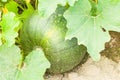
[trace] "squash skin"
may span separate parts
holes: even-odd
[[[59,16],[56,14],[54,14],[47,20],[43,18],[43,19],[39,16],[40,15],[36,13],[32,13],[34,14],[30,16],[24,23],[22,28],[20,32],[20,37],[23,51],[25,51],[26,55],[32,50],[33,50],[33,46],[34,48],[39,47],[40,47],[44,49],[44,48],[49,47],[56,47],[57,44],[63,42],[65,39],[65,35],[67,30],[66,26],[66,22],[65,18],[62,17],[64,16]]]
[[[77,45],[77,39],[75,38],[70,39],[72,40],[67,40],[63,42],[60,44],[59,43],[59,47],[55,48],[49,48],[45,50],[45,54],[48,60],[50,61],[51,65],[50,69],[48,69],[48,72],[53,73],[62,73],[68,71],[72,69],[80,63],[84,57],[86,52],[86,48],[82,45]]]
[[[77,43],[77,39],[75,38],[70,39],[72,40],[65,40],[65,33],[66,35],[67,28],[66,26],[67,22],[63,16],[63,15],[56,13],[52,14],[48,20],[45,19],[40,17],[39,14],[35,13],[32,14],[34,15],[32,15],[25,21],[21,30],[20,36],[21,42],[21,47],[23,50],[25,54],[24,54],[25,56],[30,52],[37,47],[38,47],[42,48],[45,53],[47,59],[50,61],[51,65],[51,66],[47,71],[51,73],[62,73],[68,71],[72,69],[80,63],[84,57],[86,53],[86,47],[82,45],[78,45]]]

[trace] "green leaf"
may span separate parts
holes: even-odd
[[[67,2],[68,3],[72,6],[73,6],[75,1],[78,1],[76,0],[38,0],[38,9],[41,15],[47,17],[48,17],[54,12],[55,12],[56,9],[58,4],[60,4],[64,6],[64,4],[65,6]]]
[[[18,30],[20,23],[19,19],[17,18],[16,17],[14,13],[13,12],[9,12],[5,14],[3,14],[1,23],[0,24],[2,27],[2,36],[3,42],[4,42],[9,46],[13,45],[15,43],[15,39],[18,35]]]
[[[9,1],[5,6],[8,10],[10,12],[15,12],[13,13],[18,14],[18,6],[19,6],[16,2],[12,0],[13,1]]]
[[[0,47],[0,80],[16,80],[14,79],[15,75],[15,74],[17,70],[17,66],[20,60],[20,56],[21,58],[20,54],[20,50],[17,46],[13,45],[10,47],[8,47],[4,45],[3,45],[1,46]]]
[[[30,3],[26,3],[27,7],[27,9],[24,9],[24,10],[20,16],[23,20],[27,19],[30,15],[31,17],[31,15],[34,11],[34,9]]]
[[[44,80],[43,76],[46,70],[46,69],[50,67],[50,63],[49,62],[46,58],[43,51],[42,50],[38,48],[38,49],[32,51],[26,58],[24,62],[24,67],[23,65],[22,69],[19,70],[18,73],[16,80]]]
[[[7,2],[9,0],[1,0],[1,2]]]
[[[93,59],[97,61],[100,59],[100,55],[99,52],[104,49],[105,43],[106,42],[110,40],[110,36],[108,31],[112,30],[116,31],[120,31],[120,0],[115,1],[113,0],[98,0],[98,4],[96,5],[97,9],[97,14],[96,16],[92,16],[91,13],[91,5],[89,1],[90,0],[78,0],[80,1],[76,2],[74,6],[69,8],[68,11],[66,11],[65,15],[64,15],[67,20],[67,23],[68,31],[66,35],[66,39],[71,39],[72,37],[76,37],[78,38],[78,42],[79,44],[83,44],[87,47],[88,51],[88,52]]]
[[[120,32],[120,0],[106,0],[108,1],[104,1],[104,3],[107,3],[102,5],[103,7],[102,13],[101,16],[105,19],[100,21],[102,22],[104,26],[103,27],[107,30],[111,31],[111,30]]]
[[[1,22],[2,11],[1,6],[0,9],[0,20]]]
[[[43,76],[46,70],[46,69],[50,67],[50,63],[49,62],[44,55],[43,51],[39,49],[37,49],[31,52],[26,58],[22,67],[20,69],[18,66],[20,62],[21,55],[20,54],[20,49],[16,46],[14,45],[10,47],[5,46],[7,45],[2,45],[0,48],[0,80],[32,80],[36,79],[37,80],[44,80]]]
[[[2,44],[2,34],[0,32],[0,47]]]

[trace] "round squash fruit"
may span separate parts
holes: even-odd
[[[66,26],[67,22],[63,16],[63,13],[59,13],[59,11],[56,11],[56,12],[52,14],[49,18],[50,19],[45,19],[41,17],[38,13],[33,13],[24,23],[21,30],[20,35],[21,43],[21,47],[23,50],[25,54],[25,56],[31,51],[37,47],[42,48],[45,54],[46,58],[50,61],[51,65],[51,66],[47,71],[51,73],[62,73],[68,71],[72,69],[80,63],[84,57],[86,53],[86,47],[82,45],[78,45],[77,43],[77,39],[75,38],[70,39],[72,40],[65,40],[65,35],[67,31],[67,27]],[[63,9],[62,9],[60,10],[65,10]]]

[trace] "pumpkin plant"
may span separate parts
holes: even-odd
[[[100,54],[98,53],[104,49],[104,45],[108,40],[109,42],[110,38],[109,31],[120,31],[120,0],[64,0],[35,0],[34,6],[30,5],[30,0],[3,0],[0,4],[0,11],[2,12],[1,16],[0,27],[1,32],[0,33],[0,80],[35,80],[33,79],[40,80],[44,80],[43,75],[45,74],[46,70],[51,73],[62,73],[71,70],[81,62],[87,51],[93,59],[93,60],[98,61],[100,58]],[[19,1],[20,3],[15,2],[15,1]]]

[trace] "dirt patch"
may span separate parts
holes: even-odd
[[[107,49],[110,48],[114,48],[112,47],[116,48],[114,47],[120,47],[120,32],[110,31],[109,33],[111,37],[111,40],[105,44],[105,48]]]
[[[80,66],[77,67],[79,68],[76,68],[72,71],[67,73],[55,75],[51,76],[53,75],[47,75],[45,78],[45,80],[120,80],[120,62],[118,63],[115,62],[105,57],[101,57],[101,60],[97,62],[94,61],[90,58],[88,59],[86,63],[85,63]]]

